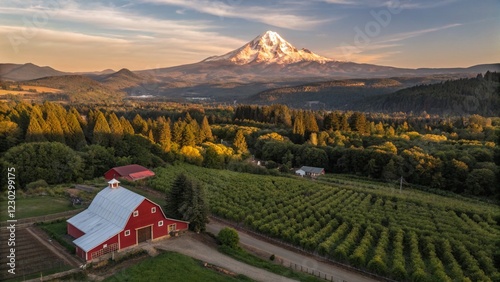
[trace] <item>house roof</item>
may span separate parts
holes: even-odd
[[[311,173],[318,174],[323,172],[324,170],[324,168],[312,167],[307,166],[303,166],[298,170],[302,170],[307,173]]]
[[[132,164],[132,165],[121,166],[119,167],[115,167],[110,170],[112,170],[116,171],[119,175],[125,177],[130,176],[136,174],[140,173],[138,174],[143,177],[142,178],[155,175],[154,172],[153,172],[146,168],[142,166],[136,164]],[[140,178],[134,177],[134,179],[138,179]]]
[[[107,187],[98,193],[88,208],[84,211],[67,220],[67,222],[71,224],[86,234],[73,241],[74,243],[86,252],[117,234],[124,229],[129,218],[132,213],[142,202],[146,198],[127,189],[120,186],[116,188]]]

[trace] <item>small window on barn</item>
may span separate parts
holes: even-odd
[[[129,236],[130,234],[130,230],[126,230],[124,234],[126,235],[124,236]]]
[[[168,232],[172,232],[176,230],[176,224],[170,224],[168,227]]]
[[[139,215],[139,210],[138,212],[137,210],[133,212],[133,216],[136,217]]]
[[[152,207],[151,209],[151,213],[156,213],[156,207]]]
[[[105,244],[103,245],[103,249],[106,248],[107,248],[107,246],[109,245]]]
[[[163,226],[163,221],[159,221],[158,224],[158,226]]]

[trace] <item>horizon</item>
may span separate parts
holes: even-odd
[[[500,3],[493,0],[481,1],[444,0],[437,3],[429,0],[414,2],[410,1],[317,0],[304,3],[290,0],[278,0],[274,2],[233,0],[218,1],[200,0],[185,1],[175,0],[142,0],[135,3],[113,0],[104,2],[100,1],[81,2],[70,0],[41,0],[31,4],[16,0],[0,4],[0,39],[1,62],[18,64],[31,63],[40,66],[48,66],[64,72],[90,72],[111,69],[115,71],[125,68],[133,71],[169,67],[199,62],[208,57],[222,55],[242,46],[267,30],[275,31],[298,49],[306,48],[317,54],[334,60],[390,66],[402,68],[464,68],[477,65],[500,63],[500,37],[494,36],[500,23]]]

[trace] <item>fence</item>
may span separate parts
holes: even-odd
[[[52,221],[69,217],[75,215],[83,210],[81,209],[76,209],[78,210],[73,210],[47,215],[36,217],[32,217],[28,218],[18,219],[15,226],[30,225],[36,222],[41,222]],[[0,228],[6,227],[10,224],[9,223],[5,221],[1,222],[0,223]]]
[[[309,251],[291,244],[278,239],[261,234],[235,223],[219,217],[212,215],[210,217],[227,225],[231,226],[236,229],[243,231],[252,235],[255,237],[263,239],[274,244],[291,250],[317,258],[322,261],[325,261],[350,271],[358,273],[381,281],[396,282],[396,281],[359,269],[343,263],[338,262],[326,257],[319,255],[318,253]],[[313,268],[294,263],[280,257],[282,265],[298,271],[302,271],[325,280],[328,281],[343,282],[347,282],[347,281],[337,278],[330,274],[323,273]]]

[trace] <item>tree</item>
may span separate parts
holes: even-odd
[[[26,133],[26,137],[25,138],[26,142],[41,142],[46,141],[46,139],[43,133],[43,130],[38,120],[36,115],[31,115],[29,125]]]
[[[304,116],[302,112],[300,112],[296,114],[295,119],[293,125],[293,134],[300,135],[298,136],[304,137],[304,136],[306,129],[305,130]]]
[[[9,149],[5,154],[3,158],[6,163],[6,167],[15,167],[17,178],[21,187],[27,184],[40,179],[44,179],[47,183],[52,184],[68,183],[73,181],[82,176],[84,165],[82,158],[74,151],[69,147],[61,143],[55,142],[40,142],[36,143],[25,143]]]
[[[134,130],[131,124],[124,116],[120,117],[120,123],[122,127],[123,133],[125,135],[134,135]]]
[[[495,173],[489,169],[473,169],[468,175],[466,181],[466,192],[472,195],[479,195],[483,196],[492,195],[496,192],[495,190],[496,184],[496,180]]]
[[[233,146],[238,153],[243,154],[247,152],[248,150],[246,141],[242,130],[238,130],[235,137],[233,142]]]
[[[68,112],[66,120],[67,120],[68,130],[68,132],[65,137],[67,145],[74,149],[80,149],[87,144],[85,138],[83,130],[78,120],[78,119],[73,112]]]
[[[110,129],[111,134],[111,138],[110,140],[112,144],[114,144],[123,137],[124,132],[121,123],[118,118],[114,112],[112,112],[108,117],[108,121]]]
[[[217,238],[218,241],[221,245],[229,247],[234,249],[238,248],[239,240],[239,236],[236,230],[227,226],[219,231]]]
[[[95,125],[93,131],[93,136],[92,143],[95,144],[104,146],[108,146],[109,144],[111,132],[109,125],[107,121],[102,112],[98,111],[96,114],[96,120]]]
[[[162,148],[165,152],[169,152],[171,149],[172,138],[171,134],[170,123],[170,119],[166,120],[168,121],[163,121],[159,124],[158,141],[158,142]]]
[[[165,212],[166,216],[176,219],[181,219],[182,215],[179,210],[181,204],[183,199],[183,195],[185,188],[188,184],[187,185],[188,179],[184,173],[180,173],[175,179],[169,192],[167,192],[165,199],[166,203],[165,208]]]
[[[305,130],[307,133],[318,132],[319,130],[319,129],[316,118],[313,112],[309,111],[307,112],[306,113],[304,119]]]
[[[172,136],[172,141],[180,145],[182,144],[184,127],[186,126],[186,123],[179,118],[173,125]]]
[[[51,111],[47,113],[47,117],[43,131],[48,141],[59,142],[64,144],[65,142],[64,137],[64,133],[59,120],[56,116],[54,112]]]
[[[132,125],[134,129],[134,131],[138,134],[142,134],[145,136],[147,136],[148,128],[149,130],[147,122],[138,114],[136,114],[136,115],[132,121]]]
[[[177,176],[169,192],[166,197],[166,204],[165,208],[168,216],[178,219],[186,220],[190,222],[190,229],[198,233],[204,231],[208,222],[208,216],[209,212],[203,184],[193,178],[189,177],[182,173]]]
[[[212,133],[208,120],[206,116],[204,116],[202,122],[200,130],[200,136],[201,142],[209,141],[213,141],[213,137]]]
[[[91,145],[86,147],[85,147],[81,155],[83,157],[85,164],[85,173],[86,177],[90,178],[99,177],[103,176],[106,171],[115,164],[114,151],[112,148],[106,148],[102,146],[98,145]]]

